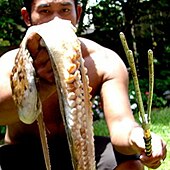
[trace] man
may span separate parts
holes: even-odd
[[[106,120],[110,134],[110,139],[97,137],[95,138],[96,160],[97,169],[101,170],[108,169],[127,170],[131,169],[138,170],[142,170],[144,165],[153,168],[159,167],[166,156],[166,143],[158,136],[152,133],[152,148],[153,150],[151,158],[145,155],[145,145],[143,139],[143,130],[135,121],[131,111],[128,96],[128,75],[126,67],[118,55],[112,51],[103,47],[96,43],[83,38],[79,38],[81,43],[82,54],[85,61],[85,66],[87,67],[90,84],[92,88],[92,95],[100,94]],[[0,125],[7,125],[5,140],[6,145],[0,147],[0,165],[2,169],[6,170],[14,169],[21,170],[41,170],[45,169],[39,138],[38,130],[36,122],[30,125],[23,124],[19,119],[16,108],[11,96],[10,77],[11,71],[14,65],[14,59],[18,50],[16,49],[5,54],[1,57],[0,62]],[[52,165],[52,169],[71,170],[71,162],[63,125],[59,109],[58,99],[54,84],[54,78],[47,52],[39,43],[40,37],[33,33],[29,38],[28,43],[28,48],[33,57],[35,69],[40,79],[40,91],[43,102],[43,110],[48,136],[50,154]],[[35,0],[29,1],[25,0],[25,7],[21,11],[22,16],[27,26],[36,25],[47,22],[57,17],[62,19],[71,20],[73,26],[77,24],[81,14],[81,7],[76,0]],[[138,153],[139,157],[136,156]]]

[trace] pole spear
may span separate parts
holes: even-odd
[[[151,111],[153,94],[154,80],[154,75],[153,58],[153,54],[152,50],[148,50],[148,58],[149,76],[149,95],[147,105],[147,112],[145,113],[140,89],[139,84],[136,68],[134,59],[133,54],[133,52],[129,49],[125,36],[121,31],[120,33],[120,38],[126,55],[129,65],[131,69],[132,77],[133,78],[136,95],[139,109],[139,116],[141,120],[142,127],[144,131],[145,150],[146,155],[149,157],[150,157],[152,153],[151,134],[150,130],[151,118]]]

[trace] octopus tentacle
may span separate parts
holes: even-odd
[[[47,23],[36,26],[30,27],[27,32],[15,61],[15,65],[12,71],[11,80],[11,85],[13,97],[18,109],[21,121],[28,123],[33,123],[42,112],[41,104],[36,87],[36,82],[35,71],[32,65],[32,59],[26,47],[27,39],[30,33],[35,32],[42,38],[40,43],[47,48],[51,62],[54,74],[58,94],[59,98],[60,108],[66,132],[72,159],[73,166],[75,170],[95,170],[95,162],[93,130],[93,122],[91,104],[91,94],[90,96],[91,88],[89,85],[89,80],[87,74],[87,70],[84,65],[84,59],[82,58],[80,41],[78,39],[75,33],[75,29],[72,25],[71,22],[59,19],[55,19]],[[40,126],[41,133],[39,134],[46,136],[44,127]],[[43,154],[49,154],[47,150],[44,147],[45,153]],[[43,145],[47,145],[47,141],[41,144]],[[39,125],[42,125],[43,119],[37,121],[42,121]],[[34,99],[34,103],[30,100],[30,98]],[[46,30],[50,30],[51,31],[47,34]],[[32,106],[28,108],[28,103]],[[47,167],[49,167],[49,163],[46,163]],[[50,159],[48,155],[46,159]],[[46,140],[43,137],[42,140]]]

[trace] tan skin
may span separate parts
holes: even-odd
[[[79,38],[81,42],[82,53],[85,60],[85,66],[87,67],[90,84],[92,88],[92,95],[100,94],[102,99],[103,107],[107,124],[110,132],[111,141],[115,146],[117,150],[125,154],[130,154],[141,153],[141,161],[132,161],[126,162],[117,167],[116,169],[132,169],[132,166],[139,170],[143,169],[141,162],[145,165],[152,168],[157,168],[161,163],[160,161],[166,157],[166,143],[158,136],[152,133],[153,151],[151,158],[146,157],[144,151],[143,131],[137,124],[134,119],[130,106],[128,95],[128,75],[126,67],[118,55],[112,51],[103,47],[92,41],[83,38]],[[54,78],[47,52],[44,48],[38,48],[40,37],[34,34],[29,37],[28,44],[28,48],[33,57],[36,70],[41,80],[41,85],[40,92],[43,103],[43,112],[49,139],[56,134],[64,135],[64,128],[60,114],[57,95],[54,83]],[[0,125],[8,125],[5,140],[8,143],[14,143],[19,142],[21,138],[27,134],[38,135],[38,130],[36,122],[31,125],[26,125],[21,122],[18,117],[17,110],[11,96],[11,91],[9,78],[10,76],[17,50],[15,50],[7,53],[0,58],[0,75],[1,79],[0,84]],[[32,6],[31,17],[26,9],[27,8],[22,8],[21,13],[27,26],[36,25],[52,20],[55,16],[64,19],[70,20],[74,26],[78,22],[81,12],[81,8],[78,4],[77,10],[73,0],[34,0]]]

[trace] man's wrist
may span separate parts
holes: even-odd
[[[138,148],[136,144],[136,139],[139,138],[137,139],[141,138],[141,134],[143,137],[143,131],[142,127],[138,124],[137,124],[133,126],[129,134],[129,144],[132,149],[138,152]]]

